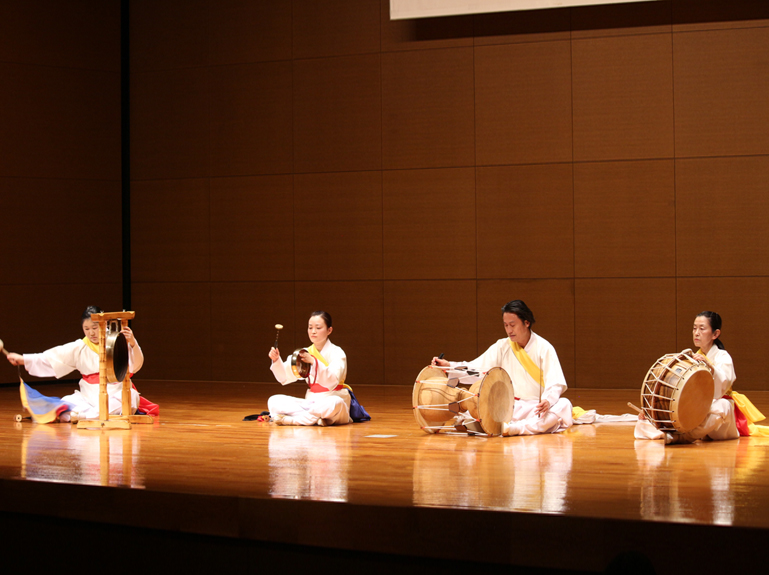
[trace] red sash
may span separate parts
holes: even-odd
[[[733,401],[731,397],[728,394],[723,396],[723,398],[731,400],[733,404],[735,417],[735,422],[740,436],[749,436],[750,434],[748,427],[748,421],[746,416],[740,409],[736,402]]]
[[[151,416],[159,416],[159,406],[151,402],[144,397],[140,395],[138,409],[143,412]],[[90,384],[99,384],[99,373],[93,374],[81,374],[82,380]],[[132,388],[136,389],[135,385],[131,381]],[[322,391],[327,391],[324,387]],[[129,377],[133,375],[129,373]]]
[[[313,356],[315,363],[315,379],[312,383],[308,378],[307,383],[309,388],[311,392],[316,393],[322,393],[330,391],[338,391],[344,389],[344,385],[340,384],[332,390],[329,389],[317,383],[317,374],[319,366],[318,365],[318,359]]]

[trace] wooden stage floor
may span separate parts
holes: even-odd
[[[268,395],[289,389],[301,394],[301,388],[263,384],[135,381],[142,394],[161,405],[161,417],[152,425],[135,425],[131,431],[88,431],[69,424],[40,425],[12,420],[20,410],[17,387],[0,387],[0,513],[25,523],[31,518],[167,533],[180,533],[273,545],[370,554],[374,557],[426,558],[445,571],[442,561],[512,565],[567,572],[603,572],[614,561],[648,561],[659,573],[736,568],[734,556],[747,567],[764,561],[764,543],[769,535],[769,437],[666,447],[659,442],[633,440],[633,424],[580,425],[562,434],[532,437],[492,438],[424,434],[412,416],[410,388],[395,386],[358,386],[355,393],[374,418],[371,422],[331,428],[284,427],[241,420],[265,408]],[[637,402],[637,390],[570,390],[567,395],[575,405],[605,413],[626,413],[626,401]],[[45,395],[62,395],[72,390],[72,383],[38,386]],[[769,414],[769,391],[749,394],[758,407]]]

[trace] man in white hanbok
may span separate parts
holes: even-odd
[[[501,367],[511,376],[516,400],[512,420],[503,426],[503,435],[531,435],[563,431],[573,425],[572,406],[569,400],[560,396],[567,390],[567,384],[554,347],[546,340],[532,331],[530,326],[535,322],[533,314],[522,300],[513,300],[503,307],[503,323],[508,337],[499,340],[487,349],[481,356],[470,362],[451,362],[438,358],[433,358],[433,365],[455,368],[465,366],[469,369],[483,373],[495,367]]]

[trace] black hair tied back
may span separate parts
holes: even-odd
[[[707,318],[710,324],[712,331],[721,330],[722,322],[721,316],[717,313],[712,311],[702,311],[696,317],[703,317]],[[718,337],[713,343],[720,349],[725,349],[724,345]]]

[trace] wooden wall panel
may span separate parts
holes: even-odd
[[[0,244],[8,256],[1,284],[47,284],[82,283],[88,276],[97,281],[120,281],[122,269],[121,251],[120,184],[115,181],[30,179],[23,178],[0,178],[0,195],[5,216],[0,231]]]
[[[7,350],[18,353],[38,353],[55,346],[83,338],[80,316],[88,305],[97,305],[108,311],[118,311],[122,309],[121,285],[119,281],[102,282],[97,279],[89,282],[82,268],[79,283],[30,283],[14,285],[0,284],[0,301],[5,302],[0,308],[0,336]],[[0,366],[0,383],[18,383],[17,369],[9,364],[3,356]],[[24,381],[50,380],[53,378],[35,378],[22,369]]]
[[[729,2],[723,2],[719,0],[676,0],[673,4],[673,31],[690,31],[697,30],[754,27],[766,27],[769,23],[769,4],[762,0],[745,0]]]
[[[383,173],[383,233],[384,275],[385,279],[441,279],[476,278],[475,170],[471,168],[457,169],[392,171]]]
[[[313,0],[293,0],[293,24],[292,33],[294,58],[313,58],[343,55],[380,52],[380,21],[381,11],[380,0],[327,0],[320,2]]]
[[[469,46],[473,45],[473,16],[466,16],[397,20],[390,20],[389,0],[381,0],[381,46],[383,52],[405,50],[431,50],[450,47]]]
[[[130,0],[130,41],[131,51],[130,64],[132,73],[144,71],[204,66],[208,64],[209,47],[208,42],[208,0]]]
[[[769,255],[766,248],[769,243],[769,229],[766,224],[769,213],[769,156],[676,160],[677,224],[677,262],[679,276],[720,276],[741,275],[748,276],[769,274]]]
[[[212,281],[245,281],[252,282],[272,280],[295,280],[294,266],[293,176],[289,175],[235,178],[211,178],[210,184],[210,264]],[[202,181],[198,181],[197,195],[201,210],[206,200]],[[205,221],[200,221],[190,226],[190,234],[203,233],[197,226],[205,227]],[[200,266],[205,268],[205,263],[201,260]]]
[[[294,147],[295,173],[333,171],[372,170],[381,168],[381,105],[380,54],[366,55],[294,61]]]
[[[132,243],[132,282],[163,282],[210,281],[209,181],[204,179],[137,181],[132,183],[131,209]]]
[[[325,310],[332,316],[334,330],[330,339],[336,344],[343,348],[348,360],[348,375],[347,382],[355,389],[357,385],[390,383],[385,379],[384,346],[385,329],[384,324],[384,290],[382,282],[350,282],[334,281],[326,282],[296,282],[296,301],[294,319],[296,337],[295,348],[311,344],[307,336],[307,323],[312,311]]]
[[[384,281],[384,334],[385,384],[412,386],[420,370],[431,362],[432,358],[444,352],[446,359],[457,361],[474,359],[477,348],[476,281]]]
[[[295,347],[296,327],[288,320],[293,316],[294,304],[293,282],[258,282],[241,282],[211,283],[210,315],[211,319],[211,346],[210,350],[212,379],[219,381],[276,382],[270,368],[269,351],[274,342],[276,332],[274,325],[281,322],[284,326],[279,338],[279,348],[283,357],[292,352]],[[243,414],[261,412],[265,406]],[[274,393],[281,393],[278,383]]]
[[[131,167],[133,179],[149,179],[203,177],[209,176],[210,118],[209,70],[205,67],[133,74],[131,84]]]
[[[98,70],[117,72],[120,67],[120,0],[70,0],[66,2],[55,0],[39,0],[32,2],[0,2],[0,61],[37,65]]]
[[[145,365],[137,375],[137,379],[185,380],[197,380],[210,381],[214,379],[213,372],[211,300],[212,283],[188,283],[177,281],[144,283],[135,281],[132,285],[132,301],[137,315],[132,326],[145,356]],[[233,317],[217,317],[217,321],[236,321]]]
[[[575,271],[577,277],[673,277],[675,273],[676,236],[675,223],[676,210],[674,181],[675,173],[673,160],[586,163],[574,165],[574,187]]]
[[[574,159],[578,161],[656,158],[672,158],[674,140],[672,42],[671,34],[646,35],[573,40]]]
[[[0,236],[6,259],[0,279],[0,336],[11,351],[33,353],[83,337],[79,316],[88,304],[114,309],[122,309],[120,186],[120,60],[119,47],[120,1],[76,0],[64,3],[49,0],[33,2],[3,2],[0,6],[0,191],[3,219]],[[1,382],[18,384],[17,370],[4,361],[0,374]],[[36,379],[24,373],[26,380]]]
[[[477,212],[478,278],[507,278],[574,277],[574,225],[572,164],[551,164],[527,166],[477,167]]]
[[[382,182],[382,173],[377,171],[327,174],[305,174],[295,176],[294,243],[295,277],[300,280],[346,280],[383,279]]]
[[[676,150],[678,157],[759,154],[769,154],[769,108],[766,104],[769,99],[769,61],[765,56],[769,49],[769,28],[722,30],[681,34],[675,36],[674,64],[676,72],[675,92],[676,110],[675,126]]]
[[[291,173],[293,167],[292,132],[292,67],[290,62],[273,62],[231,66],[212,67],[209,75],[210,111],[210,135],[211,175],[216,176]]]
[[[292,7],[291,2],[254,2],[250,0],[216,0],[214,10],[209,5],[208,16],[208,32],[209,60],[211,65],[222,65],[280,60],[290,60],[292,51],[291,43]]]
[[[769,291],[769,277],[727,277],[722,278],[679,278],[677,293],[677,350],[693,348],[692,335],[692,324],[697,314],[704,310],[716,311],[722,318],[722,341],[733,359],[737,378],[734,390],[769,390],[769,375],[766,369],[765,352],[757,342],[757,334],[762,333],[769,322],[769,300],[766,296]]]
[[[477,119],[476,143],[478,164],[513,164],[572,161],[572,128],[571,45],[565,41],[552,42],[480,47],[475,50],[476,115]]]
[[[572,38],[578,38],[665,33],[671,33],[671,1],[657,1],[652,2],[636,2],[597,6],[583,6],[572,9],[571,14],[571,21],[573,29]]]
[[[478,316],[478,348],[476,356],[480,355],[495,341],[506,336],[502,322],[501,308],[508,302],[515,299],[522,299],[532,311],[536,320],[532,329],[551,343],[556,350],[569,387],[575,386],[575,332],[574,279],[538,279],[536,280],[479,280],[477,284]]]
[[[483,45],[521,43],[552,41],[560,40],[571,41],[571,8],[554,8],[545,10],[532,10],[479,14],[474,16],[474,42],[476,46]]]
[[[649,368],[662,355],[676,351],[676,280],[672,278],[644,278],[632,279],[621,278],[617,279],[576,279],[575,288],[576,386],[583,388],[639,388]]]
[[[0,134],[0,175],[23,177],[116,179],[120,177],[120,109],[119,74],[112,72],[0,63],[0,84],[6,88],[0,91]]]
[[[474,125],[473,50],[468,48],[382,54],[382,166],[386,169],[469,166],[474,162]]]
[[[267,370],[236,359],[248,354],[242,338],[228,350],[229,327],[207,323],[233,308],[265,321],[265,350],[271,340],[274,308],[302,329],[286,334],[289,347],[306,342],[303,326],[311,309],[327,307],[337,321],[335,340],[351,355],[351,383],[389,383],[411,386],[419,369],[438,353],[469,360],[502,335],[497,310],[507,300],[522,296],[537,313],[537,330],[557,347],[571,387],[636,388],[653,360],[676,347],[697,280],[713,283],[714,297],[731,317],[748,318],[768,276],[765,192],[769,178],[767,137],[766,3],[675,0],[393,22],[389,18],[389,0],[271,3],[238,0],[153,3],[133,2],[132,146],[134,279],[142,302],[155,314],[165,296],[183,294],[173,314],[208,311],[209,317],[186,328],[207,330],[215,359],[194,358],[199,371],[215,380],[217,363],[227,380],[271,379]],[[43,165],[56,179],[68,146],[34,160],[0,137],[0,167],[29,171]],[[184,354],[150,338],[158,372],[170,377]],[[761,320],[741,321],[735,353],[752,353]],[[27,108],[5,94],[0,97],[23,113],[0,120],[23,143]],[[71,150],[86,150],[101,124],[89,120]],[[52,58],[44,44],[30,59]],[[62,50],[76,60],[83,44]],[[742,355],[739,365],[756,364],[750,355]]]

